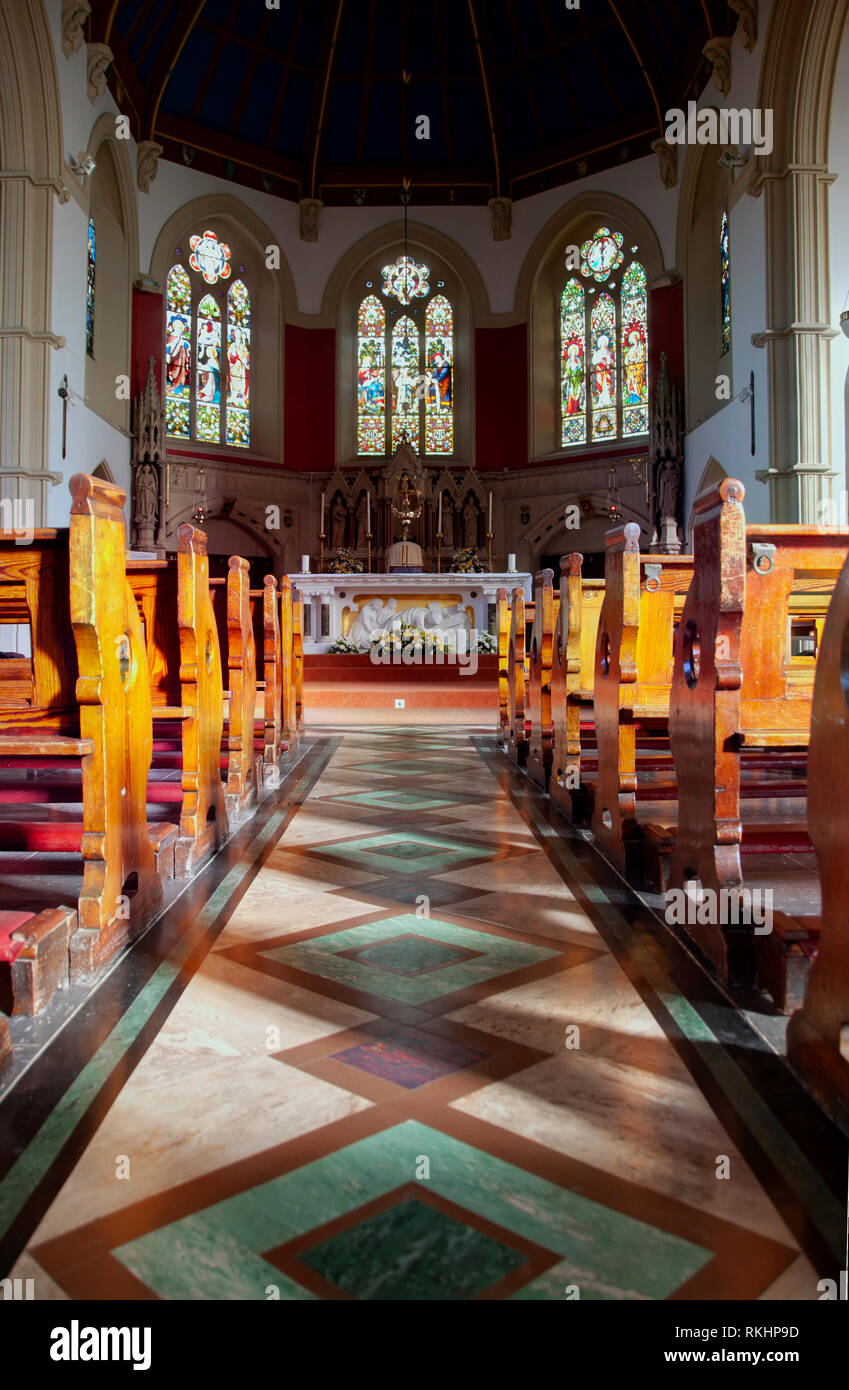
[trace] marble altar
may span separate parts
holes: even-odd
[[[426,629],[493,631],[497,590],[505,587],[510,595],[516,587],[522,587],[528,600],[532,594],[532,576],[528,573],[502,572],[474,574],[440,573],[320,574],[312,573],[290,574],[292,585],[303,595],[305,615],[304,653],[323,654],[341,636],[366,644],[367,632],[401,622]]]

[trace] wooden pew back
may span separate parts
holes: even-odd
[[[570,818],[573,808],[573,793],[578,789],[580,774],[580,743],[582,647],[587,645],[583,639],[583,592],[581,569],[584,556],[576,552],[560,558],[560,594],[553,643],[551,686],[551,710],[553,757],[549,789],[553,799]]]
[[[178,530],[178,623],[181,660],[180,664],[181,702],[191,712],[183,724],[182,809],[179,839],[176,850],[176,873],[182,878],[195,870],[227,838],[228,825],[220,763],[223,731],[223,674],[217,626],[209,584],[209,566],[206,533],[186,522]]]
[[[286,575],[280,579],[280,619],[282,704],[281,709],[281,729],[282,737],[291,748],[297,740],[296,692],[294,650],[293,605],[293,593],[291,581]]]
[[[742,889],[740,779],[741,747],[806,747],[809,739],[814,677],[813,663],[792,657],[792,622],[810,618],[815,627],[845,559],[849,533],[843,528],[791,526],[746,526],[743,504],[746,489],[737,480],[727,479],[695,499],[694,543],[696,571],[679,626],[670,719],[670,739],[679,777],[678,828],[670,865],[670,886],[677,889],[694,880],[713,891]],[[715,923],[699,933],[699,943],[724,979],[730,970],[741,980],[752,972],[753,946],[749,928],[730,931]]]
[[[788,1034],[788,1055],[792,1064],[801,1072],[823,1107],[845,1126],[849,1125],[849,916],[845,907],[849,899],[849,786],[844,771],[849,765],[849,708],[846,691],[847,654],[849,650],[849,558],[836,584],[821,641],[815,679],[808,765],[808,825],[819,868],[822,902],[819,950],[809,975],[803,1007],[791,1017]]]
[[[264,713],[264,739],[263,760],[265,769],[274,768],[276,778],[282,750],[283,677],[279,599],[276,578],[270,574],[264,578],[263,601]]]
[[[33,729],[76,735],[79,729],[79,714],[75,691],[78,670],[76,650],[69,622],[69,530],[38,529],[29,544],[21,545],[19,533],[0,530],[0,622],[30,627],[30,654],[0,659],[0,730]],[[0,649],[5,644],[0,627]]]
[[[533,620],[533,604],[526,602],[523,588],[517,587],[513,592],[508,648],[509,751],[520,766],[524,765],[528,752],[526,693],[527,624]]]
[[[71,479],[70,554],[70,611],[79,667],[77,686],[81,736],[92,741],[92,752],[82,760],[84,827],[82,846],[84,869],[79,905],[80,930],[72,938],[72,978],[90,978],[110,956],[154,915],[162,900],[162,883],[156,870],[146,815],[146,790],[152,750],[152,706],[146,650],[136,603],[125,574],[124,492],[112,484],[79,473]]]
[[[557,621],[560,600],[554,589],[552,569],[545,569],[534,577],[534,612],[528,663],[527,709],[530,728],[528,743],[528,772],[548,791],[553,753],[552,701],[552,673],[555,625]]]
[[[303,722],[303,685],[304,663],[303,638],[304,608],[303,598],[299,590],[293,587],[292,592],[293,652],[294,686],[295,714],[296,727],[300,729]]]
[[[597,634],[594,688],[594,716],[598,755],[595,803],[592,820],[593,831],[608,856],[623,870],[630,866],[629,854],[637,838],[636,811],[636,735],[639,720],[665,727],[668,717],[673,668],[675,619],[681,609],[694,572],[692,556],[641,555],[639,548],[640,527],[635,523],[629,523],[606,534],[605,590]]]
[[[226,801],[228,816],[236,823],[245,816],[257,799],[257,761],[254,750],[254,723],[257,691],[256,672],[256,654],[250,598],[250,577],[248,560],[233,555],[229,561],[226,591],[229,703],[228,762]]]
[[[180,679],[180,641],[176,618],[178,603],[178,588],[177,565],[175,560],[139,560],[128,557],[126,565],[127,576],[138,606],[143,625],[153,705],[175,707],[181,704]]]
[[[507,589],[502,587],[497,590],[496,623],[498,666],[498,692],[499,708],[497,733],[503,741],[508,735],[509,725],[509,679],[508,656],[511,609]]]

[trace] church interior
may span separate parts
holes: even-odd
[[[280,1301],[575,1301],[692,1304],[766,1304],[845,1300],[849,1139],[849,240],[849,0],[324,0],[0,0],[0,1287],[5,1298],[61,1304]]]

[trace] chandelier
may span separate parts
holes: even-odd
[[[205,525],[209,515],[206,492],[204,469],[201,466],[196,475],[192,519],[194,523],[201,527]]]

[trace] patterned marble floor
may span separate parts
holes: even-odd
[[[699,985],[688,994],[667,951],[680,949],[641,929],[624,889],[598,875],[591,850],[555,818],[484,737],[393,727],[320,736],[295,786],[219,874],[217,886],[180,930],[163,929],[134,948],[122,987],[111,977],[75,1020],[61,1064],[48,1054],[0,1108],[6,1136],[0,1175],[0,1270],[35,1279],[38,1298],[211,1299],[813,1299],[840,1242],[841,1202],[818,1165],[819,1120],[778,1059],[758,1057],[756,1037]]]

